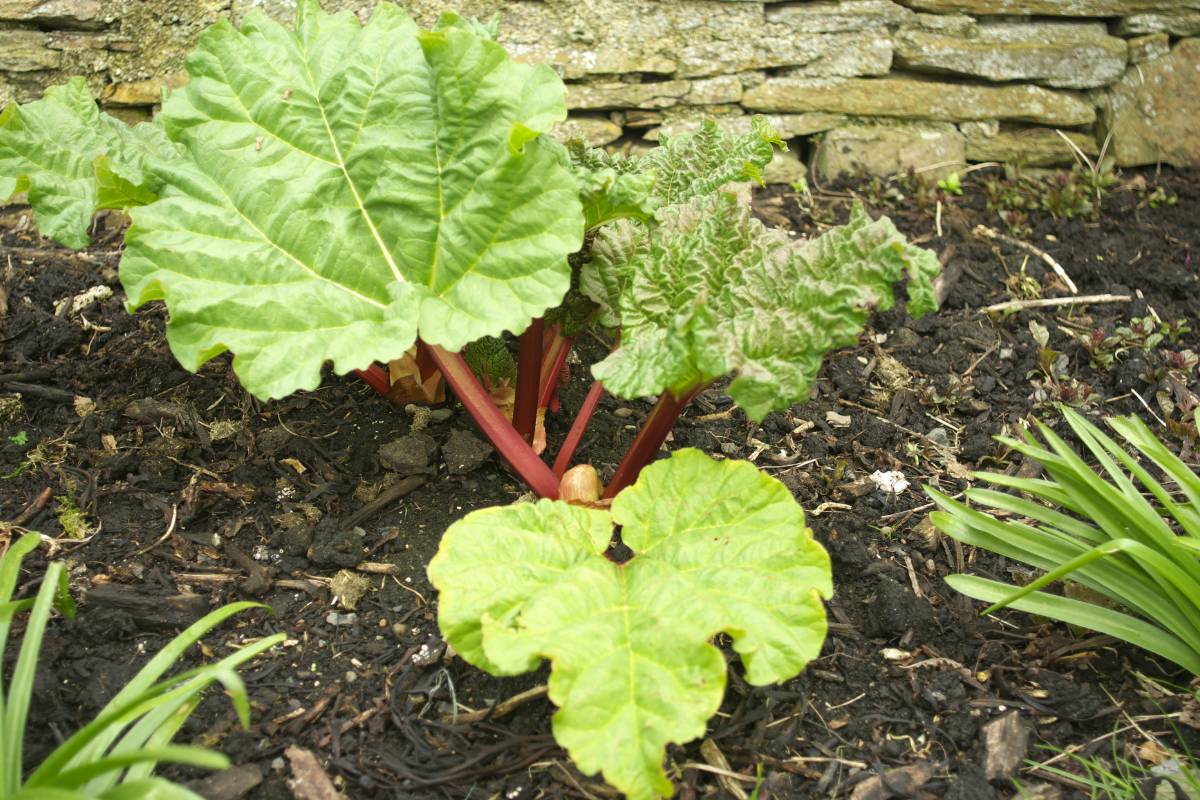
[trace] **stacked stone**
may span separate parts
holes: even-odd
[[[594,144],[645,147],[664,136],[693,129],[704,116],[717,116],[728,128],[745,128],[751,114],[764,113],[794,146],[767,177],[788,182],[805,174],[799,155],[809,153],[824,176],[859,169],[882,175],[913,167],[932,177],[978,161],[1015,161],[1040,166],[1072,163],[1073,146],[1093,157],[1111,135],[1108,151],[1120,167],[1155,163],[1200,166],[1200,0],[661,0],[399,0],[422,24],[430,24],[450,5],[468,16],[502,15],[501,42],[519,58],[553,64],[567,81],[571,117],[561,134],[583,136]],[[0,0],[0,101],[33,99],[45,86],[76,73],[88,77],[101,100],[131,116],[147,115],[164,87],[182,81],[182,58],[201,30],[225,13],[237,20],[256,7],[284,20],[294,12],[295,0]],[[325,0],[325,7],[367,14],[373,0]]]

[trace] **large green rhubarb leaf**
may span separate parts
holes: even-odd
[[[156,198],[152,181],[147,172],[147,162],[153,159],[173,159],[178,155],[158,124],[143,123],[133,128],[99,111],[84,80],[77,77],[66,84],[48,89],[43,99],[21,106],[13,104],[0,113],[0,202],[17,192],[26,191],[41,232],[68,247],[85,247],[89,241],[87,232],[96,209],[125,209],[150,203]]]
[[[645,469],[636,483],[616,497],[609,512],[547,500],[474,512],[449,528],[428,572],[439,593],[439,624],[448,641],[468,661],[494,674],[511,675],[533,670],[545,658],[552,662],[548,696],[559,708],[553,719],[554,734],[586,775],[602,771],[606,780],[635,800],[672,794],[662,767],[666,745],[698,738],[722,702],[726,664],[711,640],[718,632],[728,632],[745,665],[747,681],[759,685],[789,679],[818,654],[827,629],[821,598],[832,595],[830,559],[805,526],[804,513],[784,485],[745,462],[717,462],[695,449],[685,449]],[[605,557],[615,525],[634,556],[621,565]]]
[[[235,352],[234,367],[246,388],[260,397],[276,397],[316,385],[325,360],[339,372],[401,357],[417,336],[453,351],[482,336],[518,330],[561,300],[571,281],[566,256],[582,245],[583,214],[563,147],[540,135],[566,116],[563,83],[550,69],[516,63],[485,32],[448,14],[436,30],[423,32],[396,6],[382,2],[364,26],[351,14],[328,15],[312,0],[299,3],[295,32],[252,12],[240,30],[224,20],[205,33],[188,63],[191,82],[166,100],[162,115],[167,134],[186,150],[186,161],[161,169],[162,198],[135,213],[120,271],[133,309],[150,300],[165,299],[171,315],[167,338],[180,362],[191,370],[225,349]]]
[[[613,394],[629,398],[669,391],[679,395],[729,373],[736,373],[728,394],[756,421],[769,412],[806,399],[826,352],[855,342],[872,308],[889,308],[893,302],[892,284],[908,274],[908,311],[916,317],[937,307],[930,281],[940,268],[934,253],[909,245],[886,217],[873,221],[856,205],[848,223],[809,241],[791,242],[782,232],[768,230],[731,197],[718,193],[661,209],[651,230],[625,221],[603,228],[581,277],[581,287],[601,308],[601,320],[621,327],[621,347],[592,370]]]

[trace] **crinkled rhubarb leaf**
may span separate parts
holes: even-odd
[[[892,284],[908,274],[908,312],[917,317],[937,308],[931,281],[940,268],[934,253],[910,245],[886,217],[873,221],[856,205],[848,223],[809,241],[793,242],[780,232],[768,230],[730,196],[715,194],[659,210],[653,233],[626,222],[603,228],[581,277],[581,287],[602,307],[601,318],[609,324],[619,320],[622,346],[592,370],[608,391],[629,398],[671,391],[678,395],[731,372],[736,375],[727,392],[756,421],[772,411],[806,399],[824,356],[832,349],[854,343],[872,309],[892,306]]]
[[[147,173],[147,161],[157,158],[172,159],[178,155],[158,124],[144,123],[132,128],[120,121],[100,112],[84,80],[76,77],[64,85],[48,88],[42,100],[19,106],[13,103],[0,114],[0,202],[20,191],[26,191],[41,232],[68,247],[82,248],[90,242],[87,232],[96,209],[124,209],[152,202],[156,197],[152,180]]]
[[[719,631],[729,633],[754,685],[787,680],[818,654],[827,629],[821,598],[832,594],[829,558],[805,526],[803,511],[782,484],[745,462],[717,462],[695,449],[685,449],[644,469],[637,483],[618,495],[609,512],[546,500],[474,512],[449,528],[428,572],[439,593],[439,625],[450,644],[468,661],[494,674],[511,675],[535,669],[544,657],[552,662],[548,696],[559,708],[553,720],[554,734],[586,775],[601,771],[613,786],[635,799],[669,795],[673,790],[662,769],[666,745],[698,738],[722,701],[726,664],[711,640]],[[635,553],[621,566],[604,557],[615,524],[621,526],[622,541]]]
[[[566,257],[581,245],[584,224],[576,186],[561,146],[541,135],[566,116],[563,82],[548,68],[518,64],[476,27],[448,16],[435,31],[422,31],[396,6],[382,2],[364,26],[350,13],[327,15],[314,0],[302,0],[294,33],[254,12],[240,30],[224,20],[206,32],[188,62],[190,83],[167,98],[162,115],[167,134],[185,148],[187,161],[162,169],[163,197],[135,214],[120,272],[133,308],[163,298],[172,314],[167,336],[178,360],[191,370],[225,349],[235,352],[234,367],[245,388],[261,397],[277,397],[318,385],[322,363],[332,359],[337,373],[401,357],[417,336],[453,351],[482,336],[518,330],[562,299],[570,280]]]
[[[660,144],[640,160],[640,170],[653,172],[657,176],[654,195],[664,205],[680,204],[718,190],[727,183],[741,181],[762,182],[762,171],[773,158],[775,146],[787,149],[778,134],[762,116],[752,118],[751,131],[742,135],[726,134],[713,119],[706,119],[697,131],[663,139]]]
[[[505,384],[511,385],[515,383],[517,374],[516,362],[504,341],[497,337],[485,337],[467,345],[463,350],[463,356],[473,373],[489,389]]]
[[[583,206],[586,228],[590,230],[608,222],[620,219],[631,219],[645,221],[651,218],[658,203],[653,194],[655,179],[654,173],[640,171],[638,159],[619,154],[610,154],[598,148],[589,148],[581,139],[568,143],[571,167],[580,185],[580,196]]]
[[[710,118],[697,131],[667,139],[643,157],[610,154],[577,141],[569,145],[571,167],[578,179],[588,230],[616,220],[627,219],[648,222],[659,207],[682,203],[713,192],[730,182],[745,181],[761,182],[763,169],[772,160],[776,146],[787,148],[763,117],[754,117],[750,131],[743,135],[728,135]]]
[[[649,255],[650,239],[645,228],[629,220],[621,219],[609,225],[595,238],[590,254],[590,263],[586,263],[579,273],[580,290],[599,305],[597,321],[606,327],[615,328],[621,325],[620,300],[629,289],[634,277],[634,265],[641,263]]]

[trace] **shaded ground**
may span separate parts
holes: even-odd
[[[165,343],[161,305],[127,316],[116,276],[120,230],[99,230],[94,248],[75,255],[31,236],[19,208],[0,216],[0,457],[0,517],[55,538],[83,603],[77,622],[55,621],[43,649],[29,743],[31,760],[91,716],[175,630],[218,604],[246,596],[268,603],[275,613],[251,613],[207,640],[208,657],[253,638],[284,630],[289,643],[244,672],[254,701],[254,725],[242,732],[224,698],[209,697],[188,724],[183,738],[218,747],[240,765],[248,798],[290,797],[282,753],[290,743],[316,751],[348,797],[596,797],[612,791],[578,774],[550,736],[551,706],[538,696],[502,718],[465,723],[450,712],[483,709],[545,682],[545,673],[495,680],[448,654],[436,628],[436,599],[423,573],[445,526],[472,509],[513,501],[523,490],[493,457],[485,458],[461,409],[424,430],[439,449],[405,478],[381,465],[376,452],[409,432],[414,420],[354,380],[330,377],[314,392],[263,405],[242,392],[223,356],[192,375],[177,367]],[[736,777],[720,781],[696,742],[670,752],[680,797],[734,795],[762,780],[759,798],[891,797],[1008,798],[1015,788],[1005,776],[988,782],[983,727],[1014,710],[1032,733],[1029,758],[1051,759],[1038,745],[1120,754],[1147,741],[1131,724],[1172,744],[1178,700],[1150,695],[1134,671],[1179,682],[1183,675],[1130,647],[1013,613],[983,620],[940,579],[964,568],[1018,580],[1022,567],[964,549],[930,531],[921,483],[957,493],[969,468],[1020,469],[992,439],[1052,399],[1067,399],[1097,413],[1139,413],[1191,458],[1193,430],[1184,423],[1198,385],[1194,364],[1178,354],[1200,343],[1191,331],[1144,351],[1136,344],[1102,367],[1065,330],[1108,332],[1146,315],[1200,325],[1195,263],[1200,185],[1193,175],[1138,176],[1109,195],[1098,220],[1031,215],[1016,235],[1057,257],[1083,293],[1131,294],[1130,301],[985,314],[980,308],[1007,299],[1065,295],[1065,287],[1036,255],[972,233],[978,223],[1006,231],[972,175],[963,198],[944,198],[939,237],[935,197],[879,184],[868,199],[947,263],[943,312],[915,323],[898,310],[876,315],[857,348],[836,353],[826,363],[816,400],[753,425],[714,388],[674,431],[673,444],[753,461],[792,488],[834,560],[836,596],[829,605],[832,628],[821,659],[782,687],[748,687],[733,656],[726,701],[708,732]],[[847,196],[760,192],[755,206],[766,220],[808,235],[847,214]],[[649,404],[606,399],[579,456],[610,472]],[[331,602],[332,578],[361,564],[372,586],[352,612]],[[896,497],[883,497],[866,476],[901,469],[913,487]],[[55,303],[98,285],[114,293],[79,312],[55,312]],[[1044,325],[1059,363],[1045,371],[1030,324]],[[577,406],[587,386],[586,369],[578,366],[563,404]],[[1177,203],[1150,208],[1151,190],[1160,185]],[[1046,774],[1024,772],[1025,786],[1047,781]],[[551,441],[566,432],[561,419],[552,419]],[[584,359],[601,354],[599,342],[582,347]],[[228,784],[209,796],[239,796]],[[1059,779],[1065,797],[1083,796]]]

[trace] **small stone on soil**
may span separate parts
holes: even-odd
[[[254,764],[242,764],[189,783],[187,787],[207,800],[238,800],[262,783],[263,776],[258,766]]]
[[[981,732],[985,749],[984,758],[984,771],[989,780],[1005,779],[1013,775],[1020,766],[1027,754],[1029,733],[1028,726],[1022,721],[1018,712],[1013,710],[996,719],[985,724]]]
[[[350,530],[338,529],[329,520],[324,520],[313,530],[313,541],[307,553],[309,560],[319,566],[333,566],[349,568],[355,566],[362,560],[365,532],[362,528],[356,527]]]
[[[933,777],[933,768],[925,763],[918,763],[906,767],[890,769],[882,773],[875,774],[856,785],[850,796],[851,800],[885,800],[896,797],[911,797],[916,795],[918,790]]]
[[[887,576],[879,576],[873,612],[867,619],[867,636],[874,638],[891,638],[901,636],[911,629],[915,635],[914,644],[924,642],[934,627],[933,609],[928,602],[918,597]]]
[[[456,475],[467,474],[480,467],[483,462],[492,454],[492,447],[471,434],[460,430],[452,430],[443,448],[443,457],[447,466],[449,474]]]
[[[436,456],[438,448],[435,440],[425,433],[415,432],[404,436],[380,446],[377,455],[380,463],[384,468],[405,476],[431,473],[433,461]]]

